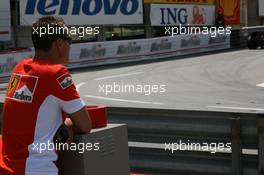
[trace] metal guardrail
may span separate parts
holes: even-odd
[[[235,49],[240,48],[246,48],[247,46],[247,39],[250,34],[254,32],[264,32],[264,26],[252,26],[250,27],[244,27],[240,29],[236,29],[232,30],[231,37],[230,35],[231,48]]]
[[[247,40],[248,34],[246,30],[242,29],[236,29],[232,30],[232,32],[230,38],[230,42],[231,48],[236,49],[242,48],[246,48],[247,46]]]
[[[254,175],[261,171],[263,165],[263,161],[256,152],[259,146],[259,152],[263,150],[262,142],[257,141],[262,139],[262,134],[260,123],[263,123],[261,114],[236,113],[226,112],[189,111],[154,109],[124,108],[111,107],[108,110],[109,121],[116,123],[126,123],[128,126],[128,138],[130,142],[134,142],[157,143],[161,144],[168,143],[174,143],[180,140],[187,141],[191,143],[232,143],[232,152],[226,152],[212,153],[204,151],[175,151],[173,154],[161,148],[149,148],[137,146],[130,147],[130,157],[132,170],[137,171],[144,171],[149,173],[153,172],[177,174],[201,174],[205,175],[209,174],[234,175]]]

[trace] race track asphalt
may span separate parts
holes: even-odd
[[[143,63],[109,66],[93,68],[86,68],[72,71],[74,81],[82,97],[88,105],[101,105],[121,107],[156,108],[170,109],[224,111],[264,113],[264,89],[261,84],[264,80],[264,50],[244,50],[232,51],[181,58],[167,59],[164,61],[155,61]],[[149,91],[149,87],[155,88]]]
[[[87,105],[102,105],[118,107],[155,108],[169,109],[192,110],[215,111],[249,112],[256,113],[264,113],[264,50],[241,50],[207,54],[203,54],[173,58],[155,61],[114,65],[71,70],[74,82],[82,98],[86,101]],[[6,84],[0,84],[0,101],[3,102],[5,93]]]

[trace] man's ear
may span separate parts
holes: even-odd
[[[63,40],[61,39],[57,39],[55,42],[58,48],[59,49],[63,49]]]
[[[64,49],[63,44],[63,40],[62,39],[58,39],[54,42],[55,46],[55,47],[59,56],[63,55]]]

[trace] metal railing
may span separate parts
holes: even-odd
[[[256,32],[263,32],[264,34],[264,26],[252,26],[250,27],[244,27],[240,29],[236,29],[232,30],[231,37],[230,35],[230,40],[231,48],[235,49],[242,48],[246,48],[247,46],[247,39],[250,34]]]
[[[177,174],[201,174],[206,175],[212,174],[227,175],[231,174],[236,175],[253,175],[262,173],[263,161],[258,153],[258,147],[263,145],[259,141],[262,137],[262,126],[259,125],[263,120],[260,114],[221,112],[193,111],[167,110],[157,109],[123,108],[111,107],[108,110],[109,121],[115,123],[126,123],[128,126],[128,136],[129,142],[139,142],[138,146],[130,146],[130,155],[131,167],[133,171],[142,171],[150,173],[153,172]],[[228,151],[213,153],[206,151],[200,151],[194,150],[169,152],[164,149],[166,143],[174,143],[179,141],[181,140],[186,143],[231,143],[232,151]],[[140,143],[155,143],[161,147],[154,147],[140,146]],[[264,148],[261,146],[259,152]]]
[[[245,48],[247,47],[247,42],[248,34],[246,30],[242,29],[233,29],[230,38],[230,44],[232,49],[236,49]]]

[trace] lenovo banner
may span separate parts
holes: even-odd
[[[154,26],[165,26],[186,25],[196,26],[200,25],[204,25],[209,26],[214,25],[215,21],[215,6],[213,5],[184,5],[164,4],[151,4],[151,13],[150,11],[151,25]]]
[[[143,23],[143,19],[142,0],[115,0],[113,1],[107,0],[50,0],[20,0],[20,9],[21,25],[31,25],[33,21],[37,19],[42,16],[48,15],[52,15],[61,16],[65,20],[66,24],[71,25],[86,25],[109,24],[139,24]]]

